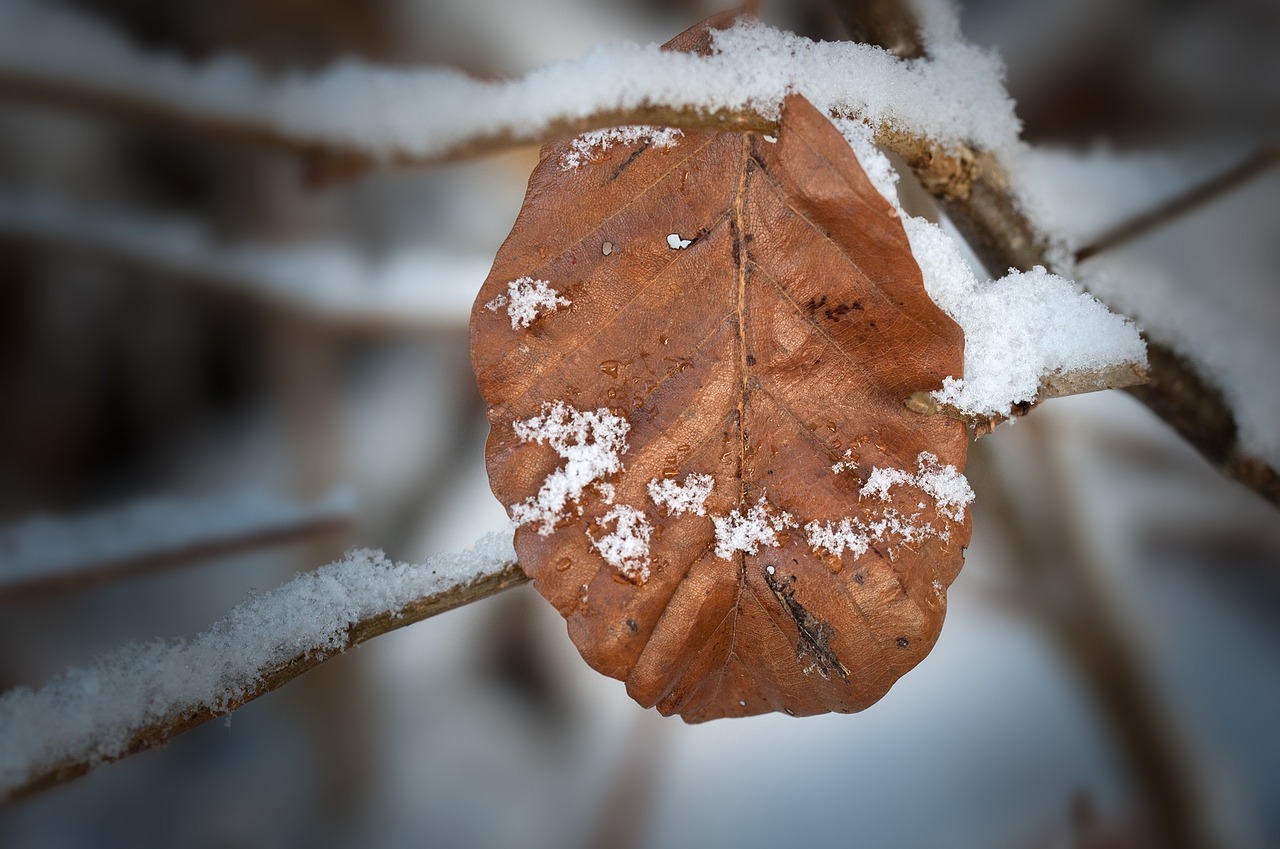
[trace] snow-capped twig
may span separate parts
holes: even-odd
[[[0,92],[192,128],[207,136],[224,136],[307,151],[337,151],[383,161],[433,161],[625,123],[769,130],[787,93],[798,92],[829,113],[856,114],[870,122],[950,143],[962,141],[995,150],[1016,141],[1017,120],[1000,80],[1003,69],[993,54],[957,41],[938,47],[927,61],[903,62],[887,52],[866,44],[814,42],[746,19],[713,34],[712,56],[661,50],[657,45],[611,44],[509,81],[484,82],[443,67],[398,71],[350,61],[309,77],[272,78],[241,57],[228,55],[197,64],[141,51],[103,21],[20,0],[0,8]]]
[[[170,497],[141,500],[105,510],[64,518],[38,516],[0,529],[0,601],[115,579],[127,575],[151,571],[340,531],[353,520],[353,502],[348,495],[340,490],[311,503],[300,503],[259,489],[183,499]]]
[[[525,582],[507,534],[491,534],[463,553],[436,555],[420,565],[391,562],[380,551],[352,550],[343,560],[299,576],[276,589],[249,599],[193,640],[157,641],[143,645],[132,644],[100,656],[85,668],[72,668],[40,689],[19,688],[0,695],[0,799],[18,798],[82,775],[97,766],[163,744],[173,736],[229,712],[273,690],[353,645]]]
[[[0,192],[0,238],[21,239],[23,243],[97,257],[243,298],[261,306],[307,316],[312,321],[348,331],[433,330],[465,327],[474,295],[488,272],[489,260],[427,248],[401,251],[380,262],[370,262],[354,249],[334,244],[275,245],[262,243],[221,243],[195,221],[174,216],[145,215],[125,209],[98,209],[77,205],[53,193],[27,194]]]
[[[1257,152],[1228,169],[1202,182],[1197,183],[1140,215],[1119,224],[1075,251],[1075,262],[1082,262],[1098,254],[1140,237],[1210,202],[1260,176],[1266,171],[1280,165],[1280,146],[1273,146]]]

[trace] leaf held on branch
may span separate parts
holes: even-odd
[[[565,616],[575,644],[593,668],[623,681],[637,702],[692,721],[782,711],[795,715],[858,711],[879,700],[936,642],[945,610],[945,591],[962,565],[972,494],[962,475],[968,437],[961,421],[912,413],[903,401],[963,372],[963,332],[928,299],[898,215],[873,188],[841,134],[802,97],[786,100],[777,139],[756,133],[689,132],[658,145],[642,130],[612,135],[594,148],[579,141],[547,145],[531,178],[525,204],[472,310],[472,359],[493,426],[486,451],[491,486],[518,525],[515,543],[520,562],[542,594]],[[523,327],[493,305],[516,296],[521,280],[546,281],[538,299],[520,305]],[[671,43],[688,50],[705,43],[705,23]],[[561,165],[572,150],[578,165]]]

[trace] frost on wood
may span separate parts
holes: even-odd
[[[1224,167],[1220,156],[1180,157],[1151,153],[1120,153],[1099,145],[1083,152],[1021,145],[1005,157],[1011,188],[1016,192],[1020,205],[1040,231],[1064,248],[1072,252],[1110,228],[1153,209],[1175,195],[1213,175]]]
[[[486,309],[495,312],[504,307],[511,321],[511,329],[528,328],[534,320],[547,313],[553,312],[563,306],[569,306],[571,302],[562,296],[544,280],[535,280],[529,277],[522,277],[509,283],[506,292],[498,295],[486,304]]]
[[[1038,267],[1028,272],[1012,271],[1000,280],[979,282],[955,238],[930,221],[905,215],[897,199],[897,175],[886,157],[873,145],[871,129],[859,121],[836,121],[878,191],[901,214],[914,257],[919,263],[929,297],[963,328],[965,339],[964,377],[949,376],[942,390],[933,393],[935,400],[971,417],[1005,417],[1019,404],[1036,401],[1046,385],[1070,375],[1102,374],[1115,369],[1145,370],[1147,349],[1134,323],[1115,313],[1071,282]]]
[[[556,122],[658,105],[707,111],[747,109],[775,117],[785,96],[798,92],[827,114],[856,114],[876,125],[887,125],[945,142],[965,141],[989,150],[1001,150],[1016,141],[1018,122],[1002,83],[1003,68],[996,55],[947,36],[931,43],[928,59],[904,61],[868,44],[815,42],[748,20],[712,33],[710,56],[664,51],[656,45],[614,44],[593,49],[581,58],[544,67],[512,81],[484,82],[450,69],[394,70],[349,60],[314,75],[274,79],[239,55],[221,55],[198,64],[140,51],[124,35],[91,18],[44,4],[18,0],[0,5],[0,74],[107,99],[116,98],[197,122],[236,123],[297,140],[362,151],[379,158],[399,154],[422,157],[442,156],[477,138],[537,138]],[[574,157],[574,148],[561,145],[560,157]]]
[[[1167,273],[1129,258],[1101,256],[1087,264],[1082,272],[1091,290],[1132,314],[1146,326],[1154,339],[1171,346],[1221,389],[1237,426],[1240,449],[1279,470],[1280,466],[1280,382],[1274,379],[1276,364],[1280,362],[1280,342],[1259,331],[1231,310],[1206,298],[1201,289],[1177,283]]]
[[[514,422],[511,429],[522,442],[549,445],[566,463],[545,477],[536,495],[510,506],[511,519],[519,526],[536,522],[539,534],[546,536],[553,531],[557,522],[564,518],[570,503],[579,504],[587,487],[622,468],[620,455],[627,450],[627,434],[630,428],[626,420],[602,407],[594,411],[581,411],[560,401],[543,403],[538,414],[526,420]],[[611,503],[614,496],[611,488],[607,497]]]
[[[1118,315],[1065,279],[1038,267],[1028,272],[1013,271],[999,280],[979,283],[954,240],[936,225],[919,218],[908,218],[903,222],[931,298],[965,329],[965,377],[949,377],[942,389],[933,393],[935,400],[975,416],[1005,416],[1015,404],[1036,401],[1043,383],[1059,375],[1099,372],[1115,367],[1145,368],[1147,350],[1136,327],[1126,317]]]
[[[521,565],[566,619],[574,642],[594,668],[624,681],[637,702],[694,721],[780,710],[798,715],[865,709],[925,655],[937,638],[946,601],[941,593],[959,571],[970,525],[938,515],[955,504],[915,486],[892,486],[887,500],[865,499],[869,522],[921,514],[949,532],[912,537],[911,544],[833,555],[810,545],[804,527],[860,515],[859,494],[872,468],[910,469],[917,476],[923,451],[960,474],[967,442],[965,426],[952,418],[919,416],[903,407],[911,392],[941,389],[943,378],[963,374],[960,329],[928,299],[898,214],[868,182],[848,144],[826,118],[800,97],[788,98],[775,140],[753,133],[688,131],[669,148],[619,144],[571,172],[559,168],[567,143],[547,145],[532,177],[526,202],[472,311],[472,356],[492,427],[487,452],[491,486],[514,516],[549,489],[562,492],[560,449],[530,441],[523,424],[558,402],[609,412],[628,423],[625,454],[609,473],[615,504],[583,485],[573,510],[556,507],[551,524],[525,523],[515,533]],[[482,306],[520,275],[558,281],[575,306],[536,333],[512,335],[502,318]],[[627,581],[596,544],[617,526],[620,504],[641,513],[648,527],[646,581]],[[693,46],[707,34],[696,29],[675,40],[677,48]],[[833,474],[832,465],[848,461],[848,472]],[[689,246],[671,250],[671,233]]]
[[[343,560],[299,577],[276,589],[249,599],[194,639],[126,646],[101,656],[85,667],[73,668],[37,690],[19,688],[0,695],[0,798],[75,763],[89,765],[126,755],[138,734],[150,728],[157,735],[186,715],[204,711],[220,714],[252,694],[265,677],[311,654],[326,655],[347,648],[352,626],[381,615],[392,616],[443,591],[465,586],[501,571],[514,557],[508,536],[494,533],[464,553],[439,555],[420,565],[391,562],[380,551],[354,550]]]
[[[85,572],[217,544],[222,540],[265,534],[302,523],[321,522],[350,515],[354,505],[349,494],[339,490],[311,503],[301,503],[264,490],[247,490],[188,498],[160,497],[136,501],[106,510],[73,517],[36,516],[0,529],[0,587],[71,578]]]

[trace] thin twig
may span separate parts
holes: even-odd
[[[71,571],[24,575],[9,583],[0,578],[0,602],[8,602],[81,589],[133,576],[192,566],[211,559],[257,551],[319,537],[326,537],[343,533],[352,527],[353,516],[348,515],[309,516],[272,525],[248,530],[238,535],[193,540],[177,548],[163,548],[84,564]]]
[[[1236,189],[1280,164],[1280,147],[1271,147],[1257,152],[1231,168],[1165,201],[1154,208],[1111,229],[1089,244],[1075,251],[1075,261],[1081,262],[1124,243],[1132,241]]]
[[[73,671],[36,692],[17,690],[0,697],[0,752],[0,801],[18,799],[81,776],[94,768],[161,745],[174,736],[230,712],[292,680],[355,645],[438,614],[490,596],[528,580],[517,563],[474,549],[460,559],[480,558],[450,582],[433,583],[437,563],[445,571],[457,556],[443,556],[420,566],[388,564],[363,552],[361,562],[349,561],[302,575],[263,597],[251,599],[194,641],[135,649],[152,653],[142,660],[129,653],[104,655],[86,671]],[[225,651],[229,645],[260,657],[274,658],[250,669],[238,669],[233,657],[208,658],[210,652]],[[384,596],[397,594],[397,583],[404,580],[430,587],[416,596],[389,605]],[[328,633],[324,624],[335,616],[348,617],[352,604],[365,612]],[[175,686],[169,679],[133,681],[140,672],[149,676],[171,674],[185,683]],[[297,622],[320,635],[303,640],[290,630]],[[287,604],[287,616],[271,606]],[[263,615],[289,621],[259,621]],[[138,706],[117,705],[113,698]]]

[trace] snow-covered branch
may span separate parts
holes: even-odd
[[[966,142],[992,151],[1016,142],[1018,124],[1001,82],[1002,66],[993,54],[957,41],[933,46],[928,61],[904,62],[877,47],[852,43],[817,43],[749,20],[713,34],[713,56],[663,51],[657,45],[611,44],[509,81],[481,82],[451,69],[394,70],[348,61],[315,76],[270,78],[241,57],[226,55],[198,65],[137,50],[125,37],[99,21],[39,3],[18,1],[0,7],[0,89],[177,122],[216,132],[220,129],[263,141],[359,152],[377,159],[435,160],[517,141],[528,142],[596,126],[617,125],[619,116],[660,118],[663,110],[722,126],[774,122],[784,96],[796,91],[830,114],[856,115],[873,124],[891,126],[945,143]]]
[[[249,599],[194,639],[126,646],[97,658],[88,667],[71,669],[38,690],[22,688],[0,695],[0,798],[16,798],[83,774],[95,767],[162,744],[172,736],[227,713],[289,681],[348,648],[379,635],[527,581],[516,562],[509,534],[492,534],[463,553],[436,555],[420,565],[391,562],[379,551],[353,550],[345,559],[297,577],[273,591]]]
[[[37,516],[0,529],[0,599],[92,582],[290,541],[343,528],[352,520],[353,500],[340,490],[311,503],[301,503],[261,490],[247,490],[194,498],[150,498],[96,512],[65,518]]]
[[[93,209],[75,205],[53,194],[0,193],[0,235],[67,251],[86,253],[247,298],[264,305],[298,313],[346,329],[428,329],[465,328],[474,296],[488,272],[488,258],[460,255],[436,248],[417,248],[396,253],[380,262],[371,262],[354,249],[329,243],[278,245],[262,243],[221,244],[194,220],[141,214],[125,209]]]
[[[712,33],[710,56],[663,51],[654,45],[611,44],[509,81],[484,82],[449,69],[391,70],[351,61],[312,76],[269,77],[241,57],[225,56],[199,64],[140,51],[121,35],[96,20],[28,2],[15,2],[0,9],[0,91],[187,126],[199,132],[358,162],[434,162],[626,123],[770,131],[785,95],[798,92],[832,116],[852,116],[874,129],[877,143],[904,159],[995,277],[1012,268],[1029,272],[1039,265],[1070,277],[1074,270],[1058,235],[1028,214],[1019,158],[1025,151],[998,57],[958,39],[952,20],[923,21],[927,57],[905,61],[871,44],[818,43],[748,20]],[[1140,397],[1209,457],[1276,500],[1276,461],[1246,440],[1242,444],[1219,375],[1197,358],[1197,351],[1171,347],[1167,335],[1154,338],[1153,359],[1160,363]],[[1136,362],[1114,363],[1080,373],[1059,370],[1042,376],[1041,390],[1063,392],[1126,385],[1143,376]]]

